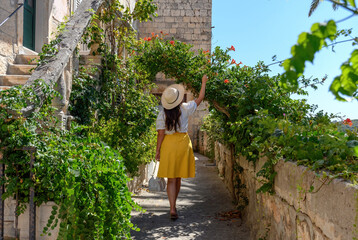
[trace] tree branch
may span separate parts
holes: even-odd
[[[331,2],[346,9],[347,10],[352,12],[353,14],[358,15],[358,11],[356,8],[355,10],[348,7],[347,4],[342,3],[335,0],[328,0]]]

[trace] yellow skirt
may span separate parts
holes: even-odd
[[[191,178],[195,177],[195,162],[194,155],[190,138],[187,133],[175,133],[170,135],[165,135],[164,139],[161,146],[160,153],[160,161],[158,173],[158,177],[175,178]]]

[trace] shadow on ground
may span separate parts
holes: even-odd
[[[183,179],[182,186],[177,203],[179,219],[175,221],[169,220],[169,204],[165,192],[153,193],[147,192],[145,188],[133,199],[147,211],[144,213],[134,212],[132,218],[132,222],[142,229],[138,232],[132,231],[132,239],[143,239],[147,240],[168,239],[172,240],[176,239],[184,240],[191,239],[204,240],[249,239],[249,232],[240,219],[235,218],[226,220],[219,217],[220,213],[234,210],[235,207],[227,190],[222,182],[217,175],[216,167],[210,165],[207,158],[199,154],[196,154],[196,177],[192,179]]]

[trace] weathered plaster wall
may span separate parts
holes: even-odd
[[[167,38],[171,39],[172,38],[194,45],[193,49],[196,50],[200,49],[207,50],[211,50],[211,39],[212,33],[211,29],[212,19],[212,0],[154,0],[158,7],[158,17],[149,22],[145,22],[138,24],[139,33],[139,37],[143,38],[150,36],[152,32],[158,34],[162,31],[168,34]],[[198,133],[202,122],[202,118],[208,113],[208,106],[206,103],[202,103],[199,107],[194,115],[189,121],[189,127],[188,132],[192,141],[194,149],[198,149]],[[157,82],[158,88],[152,92],[158,94],[159,94],[168,86],[174,83],[174,79],[166,79],[164,75],[158,73],[156,84]],[[187,101],[193,100],[194,96],[189,92],[187,92]]]
[[[15,53],[17,50],[17,26],[16,15],[12,16],[5,24],[0,27],[0,74],[5,74],[7,69],[8,62],[13,62],[15,57]],[[5,1],[1,1],[0,8],[0,22],[6,19],[17,7],[17,0],[7,0]]]
[[[256,191],[261,185],[260,180],[255,176],[265,162],[264,158],[260,159],[255,167],[252,163],[247,161],[244,157],[232,158],[231,150],[219,143],[215,143],[215,160],[219,174],[223,179],[226,185],[235,199],[239,206],[245,203],[243,197],[248,198],[248,204],[244,210],[244,220],[251,230],[251,239],[256,239],[268,237],[264,239],[281,239],[288,240],[293,239],[316,240],[343,240],[354,239],[358,237],[358,228],[354,226],[357,222],[358,212],[358,186],[353,186],[348,182],[341,179],[336,179],[329,183],[327,182],[323,184],[323,180],[317,177],[315,173],[302,166],[298,166],[293,162],[280,161],[275,168],[277,174],[275,178],[275,195],[256,193]],[[314,189],[311,193],[309,190],[312,185]],[[240,184],[242,188],[234,188]],[[238,174],[238,169],[241,169],[240,174]]]

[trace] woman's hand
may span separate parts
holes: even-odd
[[[160,161],[160,153],[158,150],[156,153],[155,159],[158,161]]]
[[[206,74],[204,76],[203,74],[202,81],[203,85],[205,83],[208,81],[208,78]]]

